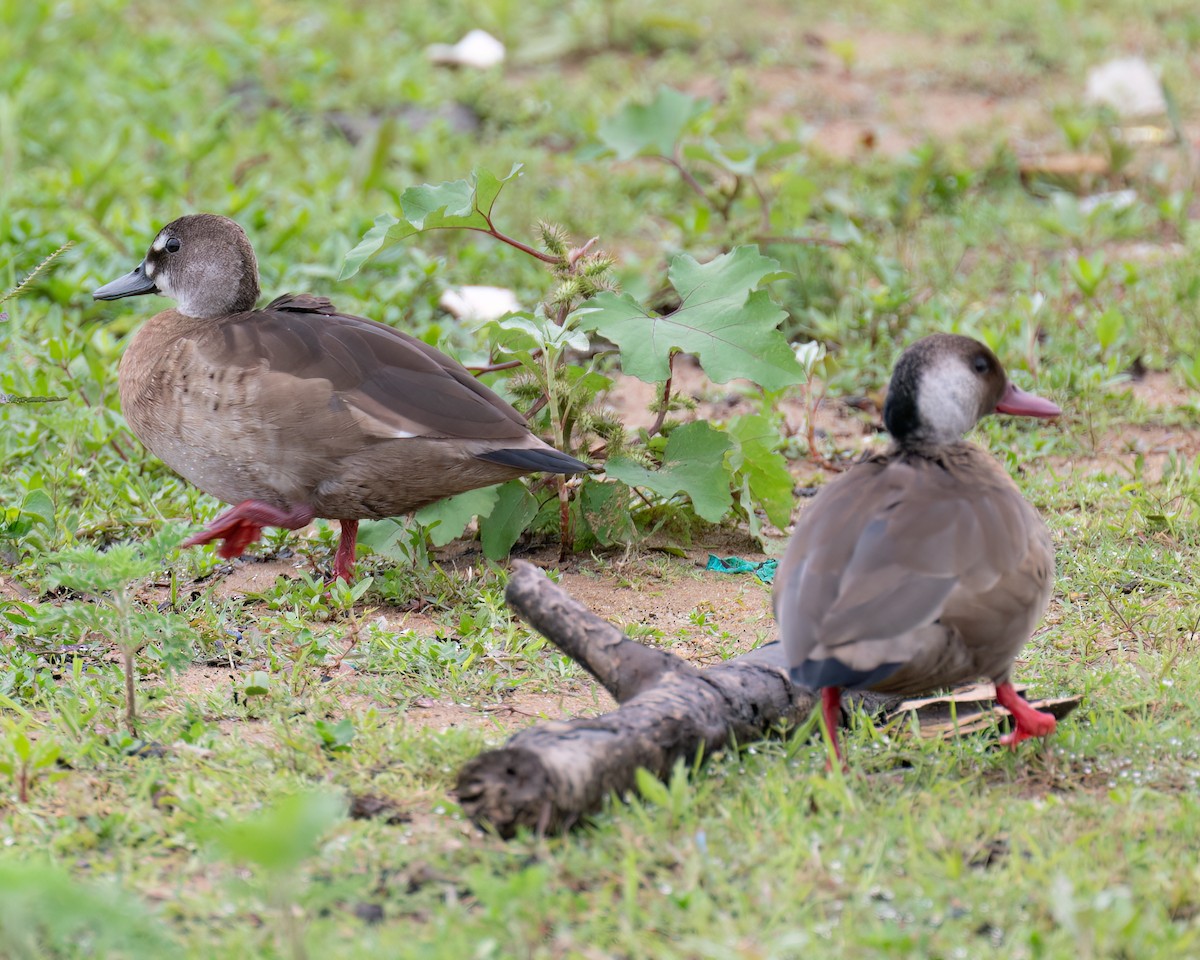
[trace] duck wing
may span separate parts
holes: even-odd
[[[199,346],[210,364],[256,370],[262,382],[261,401],[282,408],[276,413],[307,408],[306,398],[325,401],[334,420],[342,422],[347,411],[360,432],[374,438],[448,438],[491,441],[524,438],[530,433],[523,416],[453,359],[415,337],[378,322],[338,312],[327,298],[290,294],[279,297],[264,308],[226,318]]]
[[[872,687],[922,654],[924,645],[945,642],[945,629],[925,630],[941,618],[948,604],[969,605],[970,597],[989,593],[1007,575],[1020,569],[1029,541],[1021,549],[1026,507],[1014,487],[987,464],[967,464],[967,471],[982,470],[979,484],[931,459],[899,456],[863,462],[821,494],[801,518],[777,577],[775,608],[788,661],[806,681],[818,679],[821,686]]]

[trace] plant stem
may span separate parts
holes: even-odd
[[[137,734],[136,701],[135,697],[133,651],[128,647],[123,647],[122,652],[122,660],[124,672],[126,704],[125,722],[130,735],[136,738]]]
[[[113,605],[119,619],[118,636],[123,666],[125,687],[125,723],[130,736],[137,738],[136,695],[134,677],[134,646],[130,632],[130,608],[129,597],[126,589],[114,590]]]
[[[490,236],[544,262],[556,265],[560,263],[560,258],[537,250],[531,246],[502,233],[495,228],[489,216],[484,215],[488,225],[487,229],[479,227],[467,227],[469,229],[484,233]]]
[[[647,432],[647,438],[651,437],[659,432],[664,422],[668,409],[672,386],[673,376],[673,364],[677,353],[673,352],[669,357],[669,374],[664,384],[660,403],[660,407],[654,422]]]
[[[564,563],[573,551],[573,534],[569,506],[569,494],[566,477],[558,474],[557,481],[560,515],[560,540],[559,563]]]
[[[495,363],[491,363],[483,365],[467,365],[466,369],[478,376],[482,374],[516,368],[522,366],[523,361],[519,360],[511,360]],[[542,352],[540,348],[531,351],[531,356],[536,359]]]
[[[663,160],[675,167],[684,181],[708,206],[713,207],[713,202],[703,187],[690,172],[683,165],[678,150],[674,156],[662,156]]]

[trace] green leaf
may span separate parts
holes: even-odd
[[[494,202],[505,184],[518,175],[523,165],[517,162],[503,179],[486,170],[476,170],[469,180],[446,181],[435,185],[426,184],[406,189],[401,196],[402,220],[386,213],[376,218],[375,224],[345,257],[339,279],[352,278],[365,261],[385,247],[392,245],[425,230],[450,228],[469,229],[487,229]]]
[[[198,832],[208,837],[225,857],[233,861],[250,863],[272,872],[280,873],[293,869],[316,852],[319,839],[344,813],[344,802],[336,795],[323,792],[308,792],[287,797],[260,814],[235,823],[215,823],[202,826]]]
[[[1102,352],[1106,352],[1113,346],[1124,331],[1126,326],[1126,319],[1122,312],[1114,307],[1110,307],[1097,317],[1095,335]]]
[[[323,748],[331,752],[345,751],[349,749],[349,745],[356,735],[354,724],[350,717],[345,717],[336,724],[332,724],[323,719],[314,720],[314,729],[322,741]]]
[[[639,795],[648,802],[660,807],[669,808],[671,799],[670,793],[666,785],[657,777],[644,767],[638,767],[635,771],[635,781]]]
[[[630,492],[626,485],[588,481],[583,484],[579,493],[579,507],[584,523],[599,544],[606,546],[636,540],[636,527],[629,509]]]
[[[430,541],[436,546],[443,546],[461,536],[470,520],[476,516],[483,518],[491,514],[500,494],[500,486],[491,486],[470,491],[439,501],[422,508],[415,513],[415,520],[429,528]]]
[[[695,98],[676,90],[661,86],[651,104],[628,104],[618,113],[602,122],[598,129],[598,136],[607,148],[614,152],[618,160],[626,160],[639,156],[673,156],[676,145],[692,121],[708,109],[708,101]]]
[[[392,518],[376,521],[363,521],[358,528],[357,544],[384,558],[397,561],[411,561],[411,555],[408,542],[410,532],[406,522]]]
[[[777,449],[780,442],[779,428],[764,416],[756,414],[739,417],[727,425],[728,432],[737,442],[728,455],[730,465],[734,472],[744,476],[753,500],[763,508],[771,522],[780,529],[785,529],[790,520],[793,503],[793,481],[784,457]],[[746,503],[748,513],[751,507]]]
[[[650,470],[626,457],[614,457],[607,462],[605,469],[608,475],[631,486],[644,487],[663,497],[669,497],[681,492],[689,496],[698,515],[709,522],[719,522],[732,507],[729,470],[725,463],[725,454],[733,445],[733,440],[725,433],[715,429],[705,422],[694,422],[678,428],[672,432],[665,447],[662,464],[658,470]]]
[[[340,280],[348,279],[357,273],[365,261],[378,252],[388,238],[388,233],[391,228],[400,222],[396,217],[386,213],[376,217],[373,226],[353,249],[346,254],[339,277]]]
[[[22,501],[20,509],[23,514],[35,517],[41,522],[53,530],[55,526],[55,510],[54,503],[45,491],[41,489],[36,489],[29,492]]]
[[[538,316],[525,312],[520,312],[492,322],[489,326],[497,330],[496,345],[506,350],[521,349],[527,345],[532,348],[562,350],[569,348],[585,353],[590,346],[587,337],[570,322],[560,325],[543,315]]]
[[[753,146],[727,152],[721,145],[711,138],[706,138],[702,144],[691,144],[684,148],[683,157],[690,161],[700,161],[721,167],[738,176],[752,176],[756,171],[759,153]]]
[[[244,680],[242,686],[242,693],[247,697],[260,696],[264,696],[268,694],[270,690],[270,675],[264,671],[253,671]]]
[[[144,958],[182,955],[183,950],[144,902],[124,895],[114,885],[82,884],[55,865],[5,859],[0,866],[0,943],[4,957],[59,957],[88,955],[102,957]]]
[[[804,381],[803,373],[787,341],[777,328],[786,315],[758,285],[781,276],[776,261],[761,255],[755,246],[741,246],[702,265],[686,254],[673,259],[668,275],[683,301],[678,310],[666,317],[652,316],[630,296],[603,293],[583,304],[576,313],[581,327],[598,333],[619,345],[623,371],[647,382],[663,382],[669,375],[669,356],[678,349],[695,355],[711,379],[721,383],[744,377],[768,389],[777,389]]]
[[[500,560],[505,558],[518,538],[537,514],[538,508],[537,501],[520,480],[514,480],[499,486],[497,501],[488,517],[480,522],[482,548],[486,558],[493,560]]]

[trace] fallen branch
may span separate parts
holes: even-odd
[[[692,761],[700,751],[707,758],[731,743],[746,744],[806,719],[817,700],[815,691],[791,685],[778,642],[701,671],[670,653],[635,642],[568,595],[531,564],[515,560],[506,596],[509,604],[534,627],[593,675],[620,704],[618,709],[600,717],[543,723],[516,733],[503,748],[480,754],[461,769],[455,790],[459,803],[476,824],[511,839],[522,826],[540,833],[566,831],[599,808],[609,794],[623,795],[634,788],[637,768],[645,768],[661,778],[667,777],[678,760]],[[867,694],[854,700],[876,715],[899,703],[899,699]]]

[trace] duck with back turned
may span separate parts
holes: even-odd
[[[996,700],[1013,714],[1015,728],[1001,740],[1009,745],[1054,731],[1055,717],[1032,709],[1009,682],[1013,661],[1038,622],[1051,596],[1054,572],[1053,547],[1044,522],[990,455],[961,438],[979,419],[994,412],[1039,417],[1059,416],[1059,407],[1013,386],[992,350],[972,338],[939,333],[919,340],[903,353],[892,375],[883,417],[894,442],[888,451],[865,459],[825,489],[799,519],[775,580],[774,607],[793,682],[822,692],[824,718],[836,755],[841,758],[836,732],[843,687],[911,696],[984,676],[996,682]]]
[[[153,293],[175,299],[177,306],[147,320],[127,348],[119,365],[120,406],[134,434],[172,469],[205,492],[233,506],[183,545],[221,541],[220,556],[236,557],[270,525],[298,530],[316,517],[340,520],[341,536],[334,563],[334,576],[351,580],[358,521],[405,514],[440,499],[535,472],[570,474],[589,471],[588,465],[549,446],[530,431],[523,416],[451,358],[418,339],[379,322],[338,312],[327,298],[286,294],[255,310],[260,284],[254,251],[240,225],[220,215],[200,214],[182,217],[161,228],[144,259],[132,272],[97,289],[92,296],[102,301]]]

